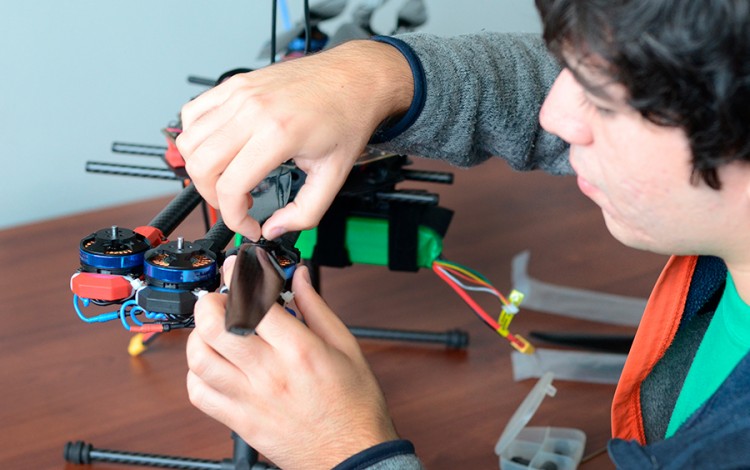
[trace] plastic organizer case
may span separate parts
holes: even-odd
[[[500,437],[495,448],[495,452],[499,458],[500,470],[525,470],[529,469],[546,470],[572,470],[577,468],[582,457],[585,446],[586,436],[581,430],[570,428],[546,427],[525,427],[536,411],[546,395],[554,396],[556,392],[555,387],[551,385],[553,374],[549,372],[543,375],[514,414]]]

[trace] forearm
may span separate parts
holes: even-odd
[[[357,99],[349,104],[358,108],[360,116],[367,121],[369,127],[376,128],[384,122],[404,114],[409,108],[412,102],[414,90],[411,69],[403,54],[390,45],[371,40],[355,40],[343,44],[324,53],[329,56],[330,76],[332,80],[336,80],[343,94],[350,90],[350,94]]]
[[[451,38],[443,38],[414,32],[396,37],[409,45],[419,59],[424,72],[425,84],[423,109],[415,121],[399,135],[381,145],[383,149],[441,159],[460,166],[474,165],[492,156],[504,157],[515,169],[526,170],[540,168],[552,173],[569,173],[570,169],[567,159],[567,146],[559,139],[543,131],[538,123],[538,112],[547,93],[559,71],[558,65],[548,53],[539,36],[527,34],[482,33]]]

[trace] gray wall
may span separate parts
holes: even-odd
[[[68,2],[41,0],[29,2],[3,0],[0,12],[0,159],[4,173],[0,187],[0,229],[7,227],[176,192],[178,183],[85,173],[84,166],[87,159],[158,166],[158,159],[110,153],[111,142],[118,141],[163,145],[160,129],[177,116],[181,105],[204,88],[186,83],[188,74],[214,78],[226,70],[241,66],[257,67],[265,63],[255,60],[260,47],[269,38],[271,1],[130,0],[122,3],[109,0],[81,0]],[[539,26],[532,0],[428,0],[429,22],[420,30],[445,35],[475,32],[484,29],[506,31],[539,31]],[[378,32],[387,32],[403,0],[392,0],[373,19]],[[287,0],[294,21],[302,17],[302,0]],[[323,28],[332,33],[338,22],[323,23]]]

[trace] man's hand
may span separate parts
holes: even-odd
[[[182,108],[183,133],[177,138],[177,146],[186,162],[186,169],[201,194],[213,206],[221,210],[223,219],[229,227],[255,241],[262,233],[258,223],[247,216],[251,203],[248,194],[270,171],[291,158],[307,175],[306,181],[293,202],[276,212],[263,226],[262,235],[271,240],[285,232],[306,229],[317,225],[345,180],[355,160],[361,153],[377,126],[387,118],[405,112],[412,99],[413,81],[408,63],[398,51],[390,45],[369,41],[353,41],[326,52],[278,64],[249,73],[236,75],[187,104]]]
[[[229,333],[224,328],[225,295],[209,294],[199,300],[195,308],[196,326],[188,341],[187,354],[189,368],[187,386],[191,402],[200,409],[238,433],[245,441],[282,468],[331,468],[348,457],[370,446],[397,438],[380,389],[354,337],[312,288],[307,268],[299,267],[293,280],[296,306],[305,318],[306,326],[278,305],[274,305],[256,329],[256,335],[240,336]]]

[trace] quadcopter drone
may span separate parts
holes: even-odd
[[[409,169],[411,162],[406,156],[387,153],[367,147],[319,225],[313,230],[289,233],[276,240],[249,240],[233,233],[190,183],[184,162],[174,142],[181,129],[179,121],[163,129],[167,146],[114,143],[112,150],[119,153],[159,156],[166,168],[158,168],[88,161],[86,171],[183,181],[183,190],[146,225],[130,229],[116,225],[96,230],[83,238],[79,244],[80,266],[71,278],[74,310],[85,323],[118,322],[127,330],[143,336],[131,344],[131,354],[138,355],[152,335],[194,326],[193,307],[200,297],[220,288],[220,269],[227,255],[238,254],[227,314],[227,330],[241,334],[251,332],[274,301],[286,306],[291,299],[290,286],[295,267],[302,262],[317,266],[342,267],[357,263],[387,266],[390,270],[413,271],[428,267],[453,288],[484,322],[522,352],[530,353],[534,349],[526,339],[508,330],[524,296],[515,290],[506,299],[481,273],[442,258],[442,243],[453,212],[439,206],[439,196],[426,191],[395,188],[405,180],[452,184],[452,174]],[[318,29],[318,23],[339,15],[347,4],[344,0],[317,1],[311,8],[305,1],[305,21],[287,31],[285,52],[275,46],[275,5],[271,50],[271,63],[281,51],[286,61],[300,51],[304,53],[325,48],[328,37]],[[275,211],[293,200],[306,175],[290,160],[272,172],[251,193],[254,203],[249,215],[262,224]],[[202,239],[189,241],[182,237],[168,238],[196,207],[202,206],[207,234]],[[426,15],[422,1],[409,0],[399,12],[397,29],[412,29],[426,21]],[[361,3],[354,13],[354,24],[371,35],[370,19],[374,11],[386,2],[382,0]],[[496,318],[485,312],[467,292],[487,292],[501,301],[500,314]],[[469,342],[466,333],[452,331],[444,340],[451,347],[463,347]],[[233,69],[219,77],[214,86],[234,74],[248,69]],[[114,310],[92,315],[84,311],[93,306]]]
[[[514,291],[507,300],[485,277],[473,270],[442,258],[443,240],[452,216],[452,211],[438,206],[439,195],[422,190],[396,189],[405,180],[451,184],[452,174],[406,168],[412,163],[407,156],[386,153],[370,148],[360,158],[320,224],[313,230],[288,233],[276,240],[251,241],[235,234],[219,219],[213,222],[202,239],[191,241],[178,237],[170,242],[168,238],[184,219],[204,201],[190,183],[158,214],[146,225],[132,229],[116,226],[100,229],[84,237],[79,244],[80,266],[71,279],[75,310],[81,320],[90,323],[119,321],[125,329],[133,333],[152,334],[193,327],[193,308],[199,297],[220,288],[220,269],[227,255],[238,254],[227,313],[227,330],[244,335],[252,331],[274,301],[286,306],[291,299],[290,286],[295,267],[303,261],[318,266],[344,267],[354,264],[382,265],[397,271],[414,271],[429,267],[456,291],[484,321],[520,351],[530,352],[534,349],[522,336],[511,334],[508,328],[522,300],[522,295]],[[250,215],[261,223],[275,211],[293,199],[305,178],[305,174],[290,162],[276,169],[251,192],[254,202]],[[500,317],[496,321],[477,304],[466,291],[487,291],[502,302]],[[166,157],[174,140],[173,135],[162,157],[176,180],[185,165],[172,168],[176,159]],[[116,306],[116,310],[92,316],[86,315],[83,310],[92,304],[104,307]],[[468,338],[455,332],[446,344],[453,347],[465,347]],[[129,167],[117,168],[113,165],[105,170],[98,166],[89,171],[128,174]],[[143,344],[131,343],[131,354],[142,352]],[[131,174],[142,175],[140,170]]]

